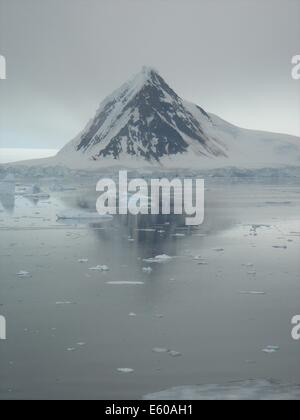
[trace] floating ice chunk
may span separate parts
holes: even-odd
[[[97,265],[97,266],[89,268],[89,270],[94,271],[101,271],[101,272],[105,271],[109,271],[109,267],[105,265]]]
[[[137,281],[110,281],[106,282],[106,284],[111,285],[143,285],[144,283],[145,282]]]
[[[164,254],[156,256],[153,258],[145,259],[142,261],[149,263],[162,263],[171,261],[174,258]]]
[[[134,371],[134,369],[130,368],[118,368],[117,371],[121,373],[133,373]]]
[[[152,349],[153,352],[158,353],[167,353],[169,356],[174,357],[178,357],[183,355],[179,352],[174,350],[172,350],[165,348],[156,347]]]
[[[166,348],[165,348],[156,347],[151,350],[155,353],[167,353],[169,350]]]
[[[151,274],[153,270],[151,267],[143,267],[142,270],[144,273]]]
[[[84,342],[78,342],[77,345],[78,346],[82,347],[86,345],[86,343]]]
[[[21,270],[21,272],[20,270],[17,274],[16,273],[17,277],[22,278],[27,278],[32,277],[30,273],[26,271]]]
[[[68,348],[67,349],[68,352],[72,352],[76,351],[76,348],[70,348],[72,347]]]
[[[83,259],[78,259],[78,263],[87,263],[90,261],[88,259],[82,258]]]
[[[272,381],[260,380],[247,380],[249,381],[234,382],[230,382],[226,384],[214,385],[216,384],[184,386],[175,387],[162,391],[144,396],[143,400],[300,400],[300,385],[291,385]]]
[[[262,352],[269,354],[275,353],[279,351],[280,350],[279,346],[274,346],[270,345],[266,347],[267,348],[262,349]]]
[[[128,316],[131,317],[136,317],[137,316],[136,313],[132,312],[131,313],[130,312]]]
[[[172,235],[174,237],[180,237],[178,238],[182,237],[185,237],[185,234],[180,233],[177,233]]]
[[[266,293],[267,292],[259,291],[240,291],[239,294],[244,295],[265,295]]]
[[[169,350],[168,353],[171,357],[178,357],[183,355],[179,352],[174,350]]]

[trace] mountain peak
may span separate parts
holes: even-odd
[[[146,78],[144,79],[152,79],[154,77],[159,76],[159,72],[153,67],[144,65],[142,68],[140,73]]]
[[[85,129],[74,141],[75,149],[88,156],[92,161],[108,158],[118,160],[135,156],[146,161],[157,161],[166,156],[186,154],[192,148],[196,154],[208,157],[213,156],[226,156],[224,149],[217,141],[211,139],[205,134],[200,122],[186,106],[184,102],[152,66],[143,66],[138,73],[102,102],[94,118]],[[201,115],[207,122],[208,116],[201,110]]]
[[[140,71],[127,82],[123,87],[129,87],[130,90],[139,90],[148,85],[154,85],[158,86],[167,84],[165,82],[156,69],[150,66],[143,66]]]

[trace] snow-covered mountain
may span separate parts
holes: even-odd
[[[207,136],[202,127],[199,118],[192,113],[185,105],[184,101],[174,92],[154,69],[144,67],[141,72],[102,102],[95,116],[89,123],[82,133],[63,149],[58,156],[62,157],[77,154],[82,157],[95,161],[102,161],[106,159],[122,162],[131,158],[153,164],[161,162],[164,157],[180,155],[184,155],[191,150],[196,156],[209,158],[220,156],[227,157],[226,148],[222,141]],[[200,114],[209,119],[208,115],[199,107]]]
[[[214,115],[206,112],[199,106],[188,102],[180,98],[154,69],[145,67],[139,73],[102,102],[94,117],[80,134],[60,151],[56,157],[26,163],[33,165],[45,165],[49,166],[60,165],[72,168],[89,169],[104,167],[121,166],[134,168],[152,166],[158,166],[162,168],[185,168],[206,169],[230,166],[249,168],[264,167],[277,167],[281,165],[300,165],[300,139],[292,136],[242,129],[226,122]]]

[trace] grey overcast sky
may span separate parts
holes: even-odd
[[[93,115],[101,100],[140,69],[143,64],[155,67],[171,86],[181,97],[194,102],[234,124],[244,127],[300,135],[300,82],[291,78],[291,57],[300,53],[300,0],[0,0],[0,52],[7,60],[7,81],[0,80],[0,147],[47,148],[59,148],[74,137]]]

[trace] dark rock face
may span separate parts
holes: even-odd
[[[126,84],[117,92],[104,101],[94,119],[80,138],[77,150],[86,151],[93,149],[92,159],[96,160],[107,157],[119,159],[121,155],[138,156],[148,161],[152,160],[159,161],[162,157],[186,153],[191,143],[195,142],[200,155],[211,157],[216,156],[226,156],[222,148],[210,140],[203,130],[200,123],[186,108],[183,101],[167,84],[158,73],[151,69],[144,68],[140,74],[132,81]],[[197,107],[203,117],[209,120],[209,116],[202,108]]]

